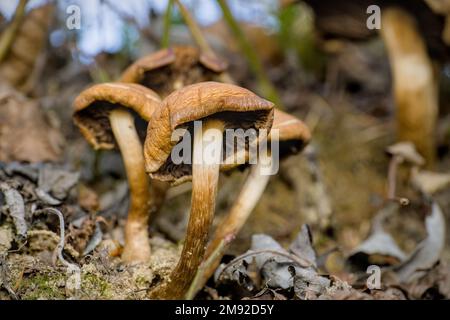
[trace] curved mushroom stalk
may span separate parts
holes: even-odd
[[[414,143],[419,151],[426,158],[428,166],[433,163],[435,156],[435,130],[438,112],[438,104],[437,83],[435,79],[432,64],[427,52],[425,43],[417,29],[414,18],[404,11],[396,8],[390,8],[383,11],[381,33],[387,49],[393,75],[393,82],[396,106],[396,114],[398,141],[410,141]]]
[[[272,161],[270,155],[265,154],[260,156],[261,160],[250,168],[250,172],[238,197],[232,207],[228,215],[221,222],[217,228],[214,236],[207,248],[205,258],[207,258],[221,245],[219,245],[224,239],[232,237],[233,238],[237,235],[244,225],[248,218],[260,199],[268,183],[270,176],[261,174],[263,165],[269,161]]]
[[[219,172],[222,153],[222,145],[224,125],[222,121],[216,120],[208,120],[203,124],[201,132],[195,132],[194,137],[193,150],[191,211],[187,229],[186,237],[180,259],[176,266],[169,276],[169,279],[149,294],[152,298],[169,299],[182,299],[187,291],[203,258],[208,238],[209,230],[211,226],[214,214]]]
[[[129,185],[130,191],[130,202],[127,221],[125,228],[125,245],[122,257],[126,262],[146,262],[150,257],[150,247],[147,226],[149,211],[149,188],[148,179],[145,170],[145,165],[142,150],[143,148],[137,133],[132,115],[128,111],[121,109],[115,109],[110,112],[109,118],[112,130],[122,155]]]
[[[263,165],[272,164],[272,159],[270,154],[262,153],[257,164],[251,166],[249,174],[239,195],[228,214],[220,223],[216,229],[213,237],[206,250],[204,262],[199,269],[191,287],[187,295],[187,299],[193,299],[196,293],[205,285],[207,281],[212,275],[220,263],[221,259],[228,248],[230,243],[240,231],[245,224],[261,197],[270,179],[270,175],[265,175],[261,174]]]

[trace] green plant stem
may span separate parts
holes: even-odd
[[[169,0],[167,6],[163,22],[163,34],[161,40],[161,47],[164,48],[168,48],[170,40],[170,35],[171,23],[172,15],[174,0]]]
[[[224,19],[238,43],[242,52],[246,58],[252,71],[256,76],[261,93],[268,99],[276,104],[278,108],[283,109],[280,98],[275,88],[269,79],[262,65],[262,63],[259,57],[247,40],[245,36],[231,12],[226,1],[227,0],[217,0],[217,1],[221,8]]]
[[[192,16],[188,9],[182,4],[180,0],[175,0],[178,7],[185,23],[190,31],[191,34],[195,42],[202,52],[217,60],[221,60],[217,55],[213,49],[209,44],[203,34],[200,28],[195,20]],[[227,83],[235,84],[233,80],[228,72],[225,71],[220,74],[220,81]]]
[[[14,16],[8,27],[6,29],[2,34],[0,38],[0,62],[2,62],[6,57],[9,51],[14,40],[16,34],[22,22],[25,15],[25,7],[28,1],[29,0],[20,0],[16,8]]]
[[[216,55],[209,44],[206,40],[201,31],[198,25],[187,8],[182,4],[180,0],[174,0],[176,3],[185,22],[194,40],[203,52],[212,56],[216,58]]]

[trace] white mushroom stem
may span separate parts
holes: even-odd
[[[417,28],[414,18],[400,9],[393,8],[383,10],[381,32],[388,54],[393,75],[393,88],[395,97],[396,109],[397,134],[399,141],[410,141],[414,143],[418,150],[427,159],[427,165],[431,165],[435,157],[435,131],[438,113],[438,104],[437,83],[430,58],[428,57],[426,45]]]
[[[130,192],[130,202],[125,230],[125,245],[122,257],[125,262],[146,262],[150,257],[150,249],[148,231],[149,201],[149,185],[144,164],[143,148],[136,130],[133,117],[128,111],[121,109],[116,109],[110,112],[109,118],[114,136],[121,152],[127,176]]]
[[[151,298],[170,299],[183,299],[195,275],[204,255],[210,229],[214,215],[219,174],[220,164],[222,157],[222,149],[223,133],[224,127],[223,122],[216,120],[208,120],[203,123],[201,132],[194,132],[192,175],[192,187],[191,210],[186,236],[180,259],[174,269],[169,276],[169,279],[151,293]]]
[[[272,165],[272,159],[270,154],[261,153],[257,164],[251,166],[249,174],[239,194],[230,211],[219,224],[206,250],[204,262],[200,268],[190,289],[187,298],[190,299],[194,298],[196,293],[205,285],[207,281],[212,275],[219,265],[222,258],[232,241],[240,231],[245,224],[261,197],[270,179],[270,175],[263,175],[263,166]]]

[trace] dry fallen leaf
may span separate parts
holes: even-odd
[[[288,290],[293,289],[297,297],[301,299],[313,299],[326,291],[324,290],[330,286],[330,280],[326,277],[319,275],[315,267],[315,259],[316,255],[312,245],[311,236],[308,226],[303,226],[299,234],[290,247],[292,254],[285,250],[281,245],[268,235],[260,234],[253,235],[251,247],[249,251],[234,259],[232,263],[218,268],[215,277],[218,281],[226,279],[236,282],[248,290],[261,290],[266,287],[268,288]],[[255,282],[255,268],[263,281]]]
[[[424,170],[413,169],[411,181],[414,187],[415,187],[421,191],[426,194],[431,195],[444,189],[450,187],[450,173],[441,173]]]
[[[417,247],[415,251],[411,254],[409,258],[399,266],[395,268],[396,273],[400,281],[404,283],[409,283],[425,275],[427,271],[433,267],[439,260],[445,245],[446,233],[446,228],[445,219],[440,207],[437,203],[432,203],[431,212],[426,218],[425,223],[428,235]]]
[[[10,84],[22,90],[33,73],[35,63],[39,56],[48,36],[48,29],[52,20],[51,18],[54,8],[53,4],[47,4],[30,11],[25,17],[18,29],[17,33],[9,51],[5,59],[0,65],[0,77],[5,80]]]
[[[406,255],[399,247],[391,235],[386,232],[383,227],[383,221],[389,216],[397,212],[399,207],[397,203],[390,203],[390,204],[378,212],[375,216],[372,222],[372,231],[368,238],[349,254],[349,262],[360,267],[365,268],[370,264],[387,265],[398,264],[406,259]]]
[[[94,213],[98,211],[100,207],[99,198],[98,194],[92,189],[84,184],[79,184],[78,189],[78,202],[81,208],[82,208],[88,212],[93,213]]]
[[[39,169],[38,188],[58,200],[64,200],[68,195],[71,189],[75,187],[78,182],[80,176],[79,172],[73,172],[63,169],[56,168],[50,165],[45,165]]]
[[[10,162],[11,161],[25,161],[30,162],[53,161],[58,160],[62,152],[63,138],[59,131],[49,125],[38,103],[34,101],[27,99],[20,94],[14,91],[9,89],[5,86],[0,86],[0,161]]]
[[[7,206],[9,215],[12,219],[16,228],[16,232],[20,237],[25,238],[27,234],[28,227],[25,218],[25,208],[24,201],[20,193],[9,185],[8,183],[4,182],[0,182],[0,190],[3,194],[5,198],[6,206]]]

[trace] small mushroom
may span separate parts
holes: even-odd
[[[130,111],[133,111],[146,121],[150,120],[153,113],[160,105],[160,99],[158,95],[149,89],[137,84],[105,83],[92,86],[78,95],[74,102],[74,121],[87,141],[96,149],[113,149],[116,142],[122,154],[130,190],[130,205],[125,230],[125,245],[122,258],[128,262],[140,262],[147,261],[150,256],[150,246],[148,240],[147,224],[149,211],[149,191],[148,178],[145,172],[142,145],[135,127],[134,119]]]
[[[186,236],[180,259],[165,282],[153,290],[150,294],[151,298],[174,299],[183,298],[190,285],[203,258],[210,228],[215,210],[215,202],[219,171],[223,159],[222,150],[226,144],[223,140],[224,129],[270,129],[273,119],[273,104],[259,97],[248,90],[234,85],[214,82],[204,82],[185,87],[172,93],[164,101],[149,123],[144,148],[144,154],[146,162],[146,169],[152,178],[171,182],[175,184],[192,179],[192,187],[191,210]],[[183,163],[177,164],[172,163],[171,151],[178,144],[179,140],[172,141],[172,133],[178,128],[184,128],[193,133],[193,141],[192,164]],[[196,121],[202,121],[202,130],[195,130]],[[225,170],[232,166],[221,166]],[[241,147],[247,149],[247,145]]]
[[[176,46],[172,48],[163,49],[142,58],[138,60],[128,67],[122,74],[120,81],[122,82],[139,83],[155,91],[163,98],[172,92],[185,86],[199,82],[219,80],[221,73],[226,70],[226,64],[222,61],[210,55],[200,52],[197,48],[188,46]]]
[[[393,157],[396,157],[401,162],[406,161],[413,165],[418,166],[423,166],[425,163],[425,159],[419,154],[415,148],[414,144],[410,142],[398,142],[386,148],[386,152]]]
[[[400,198],[396,196],[396,189],[397,169],[399,164],[406,162],[410,164],[414,167],[423,166],[425,163],[425,159],[417,152],[413,143],[409,142],[400,142],[386,148],[386,153],[391,156],[388,171],[388,199],[398,201],[403,205],[409,204],[409,200],[405,198]]]
[[[192,298],[197,291],[203,287],[206,282],[214,272],[218,266],[223,255],[231,242],[242,228],[262,195],[268,183],[270,176],[261,174],[262,170],[261,166],[267,164],[270,160],[270,154],[261,153],[260,156],[268,158],[262,159],[256,164],[251,166],[249,174],[239,194],[230,211],[220,223],[217,227],[211,241],[206,250],[204,263],[198,274],[195,282],[196,288],[192,288]],[[271,133],[268,138],[270,142],[274,133],[278,130],[279,150],[279,158],[282,159],[294,154],[299,153],[309,141],[311,137],[310,131],[304,123],[293,116],[279,110],[275,109],[274,114],[274,118]]]

